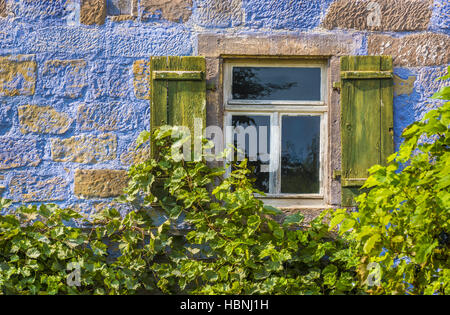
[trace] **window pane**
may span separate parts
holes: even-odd
[[[270,160],[269,161],[270,147],[270,116],[245,115],[233,116],[232,119],[232,125],[234,128],[233,143],[236,148],[239,147],[245,148],[245,158],[249,159],[248,164],[253,170],[253,175],[250,177],[255,179],[255,187],[260,190],[267,193],[269,192],[269,172],[268,172]],[[256,139],[250,135],[257,134]],[[237,152],[235,152],[235,160],[237,160]]]
[[[319,179],[320,175],[320,116],[282,116],[282,143],[281,166],[281,193],[301,194],[320,193],[320,183]]]
[[[232,89],[233,99],[242,100],[301,100],[321,101],[321,68],[298,68],[276,67],[233,67],[233,80]]]

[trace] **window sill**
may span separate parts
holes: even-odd
[[[267,205],[279,208],[285,210],[285,209],[289,210],[313,209],[317,210],[321,209],[322,210],[332,208],[331,206],[326,204],[323,197],[314,199],[300,198],[277,198],[269,197],[265,197],[259,197],[259,199],[263,201],[265,205]]]

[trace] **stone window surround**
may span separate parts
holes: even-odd
[[[326,203],[328,194],[327,165],[328,156],[327,152],[328,146],[328,84],[327,79],[328,63],[327,59],[297,58],[271,58],[267,59],[262,57],[248,59],[232,57],[230,58],[224,58],[224,64],[223,73],[224,79],[222,84],[224,91],[224,129],[231,124],[231,117],[235,115],[248,115],[252,114],[259,115],[263,114],[271,116],[271,126],[282,124],[278,120],[285,115],[296,116],[308,115],[311,114],[320,118],[320,192],[316,193],[302,194],[284,194],[273,192],[261,198],[267,204],[279,207],[294,206],[323,207]],[[320,83],[321,95],[321,101],[300,101],[294,105],[288,102],[284,102],[284,104],[267,103],[262,105],[256,104],[227,104],[231,97],[231,66],[260,66],[295,67],[314,67],[319,68],[323,76]],[[279,172],[278,179],[274,176],[270,181],[274,189],[278,186],[281,186],[281,175]],[[281,152],[281,148],[276,149],[272,146],[273,152]],[[232,141],[225,135],[225,143]],[[270,143],[276,142],[272,137]]]
[[[341,202],[341,185],[339,180],[332,178],[333,171],[341,169],[340,109],[340,92],[333,88],[333,83],[340,81],[340,55],[356,55],[362,39],[346,35],[324,34],[310,34],[302,33],[297,35],[274,35],[270,36],[262,35],[236,35],[204,34],[198,35],[198,56],[206,56],[207,70],[207,125],[223,126],[225,107],[223,103],[223,66],[225,61],[239,58],[254,59],[296,59],[306,60],[311,59],[321,59],[328,62],[328,131],[327,155],[325,159],[327,176],[324,180],[327,187],[324,199],[325,205],[321,204],[313,205],[310,201],[298,199],[278,199],[275,205],[285,210],[317,210],[339,206]]]

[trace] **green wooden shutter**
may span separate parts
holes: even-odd
[[[204,129],[206,122],[206,82],[205,78],[206,62],[204,57],[196,57],[188,56],[184,57],[174,56],[166,56],[162,57],[151,57],[151,131],[164,125],[181,126],[189,127],[192,137],[194,134],[194,118],[202,118]]]
[[[393,133],[393,73],[392,58],[387,56],[343,56],[341,60],[341,125],[342,159],[341,181],[342,189],[342,207],[355,206],[354,199],[360,192],[360,188],[368,176],[368,169],[375,164],[385,164],[387,157],[394,152]]]

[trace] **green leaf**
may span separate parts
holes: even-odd
[[[279,215],[283,214],[283,212],[277,208],[268,205],[264,205],[262,211],[264,214],[273,215]]]
[[[416,247],[418,247],[416,257],[416,263],[421,264],[426,262],[429,255],[430,255],[434,248],[436,248],[438,244],[437,242],[433,242],[432,244],[423,244],[419,246]]]
[[[261,222],[261,220],[260,216],[256,215],[252,215],[248,218],[247,223],[247,224],[250,229],[254,231],[257,230]]]
[[[38,249],[33,247],[33,248],[28,249],[26,253],[26,255],[30,258],[34,259],[38,258],[41,254]]]
[[[209,270],[207,271],[206,271],[205,275],[208,281],[213,282],[217,281],[219,279],[219,275],[216,272]]]
[[[287,226],[294,225],[298,225],[302,223],[304,219],[304,217],[302,214],[298,213],[294,214],[293,214],[286,217],[283,223],[283,225]]]
[[[393,238],[392,237],[392,242],[395,243],[400,243],[404,241],[404,237],[402,236],[397,236]]]
[[[355,219],[347,218],[343,220],[339,230],[340,233],[344,233],[348,231],[354,227],[356,223]]]
[[[376,243],[380,239],[380,235],[378,234],[374,234],[365,242],[364,247],[363,249],[365,254],[367,254],[371,252],[371,251],[374,247]]]
[[[330,222],[329,227],[330,230],[334,229],[334,228],[339,224],[346,218],[347,214],[343,213],[342,214],[338,214],[334,216]]]
[[[444,87],[438,92],[433,95],[432,98],[435,99],[450,100],[450,86],[445,86],[447,87]]]

